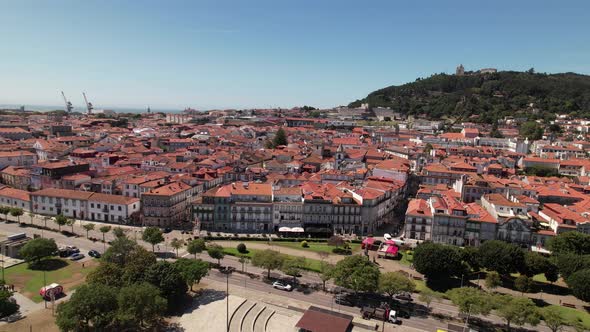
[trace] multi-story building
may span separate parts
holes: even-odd
[[[302,221],[303,203],[302,192],[300,187],[286,187],[273,190],[273,227],[275,232],[279,230],[279,228],[284,227],[292,228],[297,227],[303,227]]]
[[[37,155],[29,151],[18,150],[20,151],[0,151],[0,170],[8,166],[14,166],[23,167],[21,166],[29,167],[37,163]]]
[[[27,139],[32,137],[32,134],[28,131],[22,128],[18,127],[1,127],[0,130],[0,137],[1,137],[12,140],[20,140]]]
[[[433,214],[429,202],[423,199],[414,199],[409,202],[405,218],[405,235],[409,238],[424,241],[428,241],[432,240],[432,232]]]
[[[143,223],[145,225],[166,227],[171,226],[181,226],[190,221],[190,209],[194,193],[193,187],[182,182],[178,181],[162,185],[141,195],[141,200]]]
[[[11,187],[22,190],[28,190],[31,185],[31,168],[19,167],[9,166],[0,171],[0,175],[3,183]]]
[[[31,211],[31,204],[30,193],[27,191],[12,188],[4,186],[0,186],[0,206],[5,206],[13,208],[20,208],[24,211]]]
[[[140,202],[139,198],[127,197],[119,195],[113,195],[98,193],[94,193],[88,200],[88,212],[89,220],[94,220],[108,222],[112,222],[128,224],[134,215],[139,213],[140,209]]]
[[[53,216],[61,214],[67,217],[85,220],[91,220],[109,222],[123,223],[131,219],[133,214],[139,212],[140,208],[140,204],[139,199],[121,196],[64,189],[44,189],[30,194],[31,198],[32,210],[34,213]]]

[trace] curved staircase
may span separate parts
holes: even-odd
[[[232,314],[230,320],[229,332],[265,332],[268,322],[275,312],[263,304],[256,303],[246,299]]]

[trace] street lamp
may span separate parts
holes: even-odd
[[[229,326],[230,328],[229,321],[229,277],[232,273],[234,269],[234,268],[228,266],[223,269],[220,269],[220,272],[226,275],[226,331],[229,332]]]

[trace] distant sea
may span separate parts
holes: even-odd
[[[96,110],[111,110],[118,113],[142,113],[147,112],[147,108],[139,108],[117,107],[95,107]],[[35,111],[44,112],[58,110],[64,110],[64,106],[40,105],[24,105],[25,109],[27,111]],[[151,112],[178,113],[182,112],[184,110],[178,109],[172,109],[150,108]],[[23,105],[7,104],[0,104],[0,109],[20,109]],[[79,112],[84,113],[87,111],[85,107],[78,107],[74,106],[73,112]]]

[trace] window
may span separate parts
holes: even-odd
[[[89,204],[91,205],[91,208],[94,208],[94,203]]]
[[[118,206],[118,211],[122,211],[122,207],[120,206]]]

